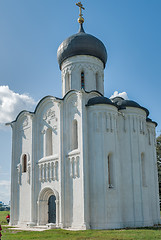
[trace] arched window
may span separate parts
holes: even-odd
[[[72,124],[72,150],[79,148],[78,147],[78,125],[77,120],[74,120]]]
[[[96,90],[99,91],[99,80],[98,73],[96,73]]]
[[[53,154],[53,150],[52,135],[52,129],[50,128],[48,128],[46,132],[46,156],[49,156]]]
[[[141,163],[142,177],[142,186],[145,187],[146,187],[146,176],[145,163],[145,157],[144,153],[141,153]]]
[[[84,72],[81,72],[81,88],[85,89],[85,85]]]
[[[27,172],[27,155],[25,153],[22,158],[22,172]]]
[[[113,167],[112,154],[108,154],[107,161],[108,161],[107,165],[108,163],[108,184],[109,188],[113,188],[114,186],[114,180],[113,171]]]

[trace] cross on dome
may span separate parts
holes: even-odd
[[[81,24],[83,24],[84,20],[82,12],[82,8],[84,10],[86,9],[84,8],[82,3],[80,2],[76,3],[76,4],[79,8],[79,12],[80,10],[79,15],[78,22]]]

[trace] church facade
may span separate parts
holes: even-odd
[[[51,96],[44,97],[38,104],[34,112],[22,111],[11,124],[13,133],[12,150],[11,197],[11,225],[26,226],[45,226],[72,229],[106,229],[151,226],[160,222],[159,200],[155,142],[155,131],[156,123],[148,118],[149,111],[135,102],[118,97],[111,99],[104,97],[104,70],[107,59],[107,53],[104,44],[97,38],[84,32],[82,17],[80,15],[80,29],[78,33],[65,40],[58,49],[58,61],[62,76],[62,99]]]

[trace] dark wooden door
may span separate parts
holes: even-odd
[[[48,223],[56,223],[56,205],[55,200],[56,202],[56,197],[53,195],[52,194],[49,198],[48,203]]]

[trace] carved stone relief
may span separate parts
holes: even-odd
[[[44,120],[48,122],[49,123],[52,119],[56,119],[54,120],[57,121],[56,115],[54,110],[50,109],[44,114],[43,119]]]
[[[28,126],[29,123],[27,115],[24,120],[22,125],[23,127],[23,128],[27,126]]]
[[[57,119],[56,114],[54,110],[50,109],[43,115],[43,119],[47,124],[47,128],[49,124],[50,126],[50,128],[51,126],[53,130],[57,130],[58,118]],[[44,126],[41,132],[42,133],[44,134],[44,129],[45,131]]]

